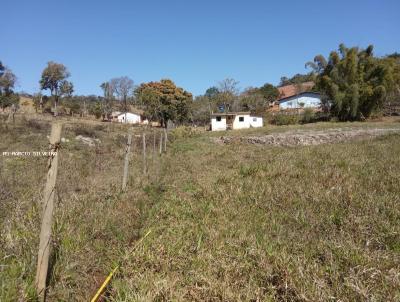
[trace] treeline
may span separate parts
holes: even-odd
[[[363,49],[356,47],[348,48],[342,43],[337,51],[332,51],[327,58],[321,55],[315,56],[314,60],[306,63],[306,67],[312,70],[306,74],[297,74],[290,78],[282,77],[278,86],[267,83],[260,87],[251,87],[241,90],[238,81],[228,78],[207,89],[204,94],[194,98],[192,94],[169,79],[135,85],[133,80],[126,76],[111,79],[100,84],[103,91],[103,96],[73,96],[74,86],[69,80],[70,74],[66,66],[55,62],[49,62],[43,71],[39,82],[41,91],[50,91],[50,97],[38,92],[33,96],[35,107],[38,111],[51,113],[55,115],[64,114],[87,116],[92,115],[98,118],[108,119],[113,111],[128,111],[133,107],[143,110],[145,116],[151,121],[158,121],[163,127],[170,121],[179,124],[205,125],[209,123],[210,113],[218,111],[250,111],[255,114],[264,115],[266,111],[279,97],[278,87],[292,84],[296,85],[306,82],[315,82],[313,90],[321,93],[323,108],[330,116],[339,120],[362,120],[376,114],[381,114],[386,104],[395,104],[400,102],[400,55],[396,53],[382,57],[373,56],[373,45]],[[18,104],[18,96],[13,90],[17,79],[10,69],[0,63],[0,105],[2,109]]]

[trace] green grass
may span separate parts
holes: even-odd
[[[209,139],[222,133],[205,133],[173,139],[159,166],[159,158],[149,158],[149,176],[140,176],[141,166],[138,137],[133,159],[128,193],[120,192],[125,137],[123,129],[91,128],[87,130],[103,141],[99,147],[91,148],[73,140],[77,126],[67,126],[62,134],[71,140],[60,152],[59,195],[53,230],[55,251],[49,290],[49,301],[87,301],[114,265],[130,251],[137,239],[148,231],[153,231],[122,264],[111,284],[107,299],[113,301],[400,301],[400,171],[400,135],[393,134],[373,139],[343,143],[289,148],[240,144],[218,145]],[[34,283],[40,216],[37,205],[45,180],[46,162],[45,158],[1,158],[1,186],[0,301],[35,300]],[[0,137],[0,152],[7,150],[46,149],[48,126],[35,130],[17,126],[2,130]],[[306,126],[269,127],[228,133],[231,135],[253,135],[301,129],[324,129],[336,127],[347,127],[347,123],[320,123]],[[398,123],[350,123],[350,127],[397,127]]]
[[[244,145],[212,145],[204,137],[175,141],[165,166],[164,184],[166,189],[161,199],[152,210],[143,229],[153,229],[153,234],[146,240],[145,244],[123,268],[114,285],[112,300],[119,301],[167,300],[226,301],[395,301],[400,298],[399,288],[400,258],[398,246],[400,214],[400,175],[397,168],[400,163],[400,135],[393,135],[371,140],[340,144],[293,148],[267,147]]]

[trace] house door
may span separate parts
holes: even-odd
[[[234,116],[229,115],[226,117],[227,129],[233,129],[233,126]]]

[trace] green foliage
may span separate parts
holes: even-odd
[[[174,82],[168,79],[163,79],[159,82],[154,82],[144,83],[135,89],[135,94],[139,102],[142,103],[145,109],[145,114],[152,120],[158,120],[165,127],[168,120],[171,120],[176,123],[181,124],[185,122],[189,119],[190,105],[192,101],[192,94],[186,91],[182,88],[176,86]]]
[[[94,115],[97,119],[101,118],[101,117],[103,113],[102,104],[100,102],[96,102],[91,108],[92,110],[89,112]]]
[[[62,64],[50,61],[45,68],[42,73],[41,80],[39,81],[41,90],[50,90],[51,94],[54,99],[54,115],[57,115],[57,109],[58,101],[60,96],[71,96],[73,92],[73,84],[66,80],[70,75],[70,74],[66,67]]]
[[[294,84],[299,84],[307,82],[314,81],[315,80],[315,76],[313,73],[309,73],[304,75],[302,74],[296,74],[292,77],[290,78],[283,76],[285,77],[281,77],[279,85],[278,84],[279,87]]]
[[[191,118],[190,118],[193,123],[197,125],[205,125],[209,123],[210,121],[210,114],[211,112],[216,110],[216,107],[214,102],[209,97],[205,96],[200,96],[195,98],[195,100],[191,103],[190,114]]]
[[[341,44],[338,51],[332,51],[327,60],[321,55],[316,56],[313,62],[309,62],[305,65],[312,68],[317,75],[316,82],[316,89],[323,93],[323,105],[326,110],[330,109],[332,115],[340,120],[359,120],[370,117],[372,113],[381,111],[386,97],[391,92],[399,88],[400,82],[398,79],[399,73],[396,69],[395,59],[377,58],[373,56],[373,49],[372,45],[364,50],[356,47],[348,48]]]
[[[8,93],[6,94],[0,95],[0,107],[3,109],[13,105],[13,104],[16,105],[19,103],[19,96],[16,94],[12,93]]]
[[[267,83],[265,84],[259,88],[258,87],[258,92],[262,95],[267,102],[272,102],[276,100],[279,96],[279,91],[274,85]]]
[[[10,106],[14,104],[14,105],[18,104],[19,100],[19,96],[14,93],[13,89],[17,79],[13,72],[10,69],[3,65],[1,61],[0,62],[0,107],[3,109]]]
[[[171,135],[173,139],[195,137],[199,135],[199,132],[194,129],[193,127],[185,126],[181,126],[176,128],[171,131]]]
[[[216,97],[219,93],[219,91],[217,87],[213,86],[213,87],[208,88],[205,93],[204,96],[205,96],[211,99]]]
[[[298,124],[300,121],[300,116],[296,114],[277,114],[273,116],[272,116],[270,120],[268,121],[272,124],[277,125],[291,125]]]
[[[314,110],[310,108],[306,108],[305,110],[304,108],[304,112],[302,116],[301,121],[303,123],[309,123],[314,121],[316,117]]]

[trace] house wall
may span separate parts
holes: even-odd
[[[298,96],[294,96],[286,99],[282,102],[280,102],[279,107],[279,109],[293,109],[302,108],[299,104],[304,102],[304,106],[303,108],[319,108],[321,105],[321,100],[319,96],[311,93],[309,94],[306,93]]]
[[[250,115],[236,115],[233,124],[233,129],[241,129],[250,128]],[[240,121],[240,117],[243,117],[243,121]]]
[[[255,128],[259,127],[263,127],[263,118],[261,117],[254,117],[250,116],[250,126]]]
[[[214,131],[223,131],[227,129],[226,121],[226,117],[225,116],[221,116],[221,121],[217,121],[217,116],[213,116],[211,120],[211,130]]]
[[[138,115],[131,113],[126,113],[127,124],[128,123],[133,124],[140,123],[141,121],[140,115]],[[120,115],[118,117],[118,122],[125,123],[125,113],[124,113]]]

